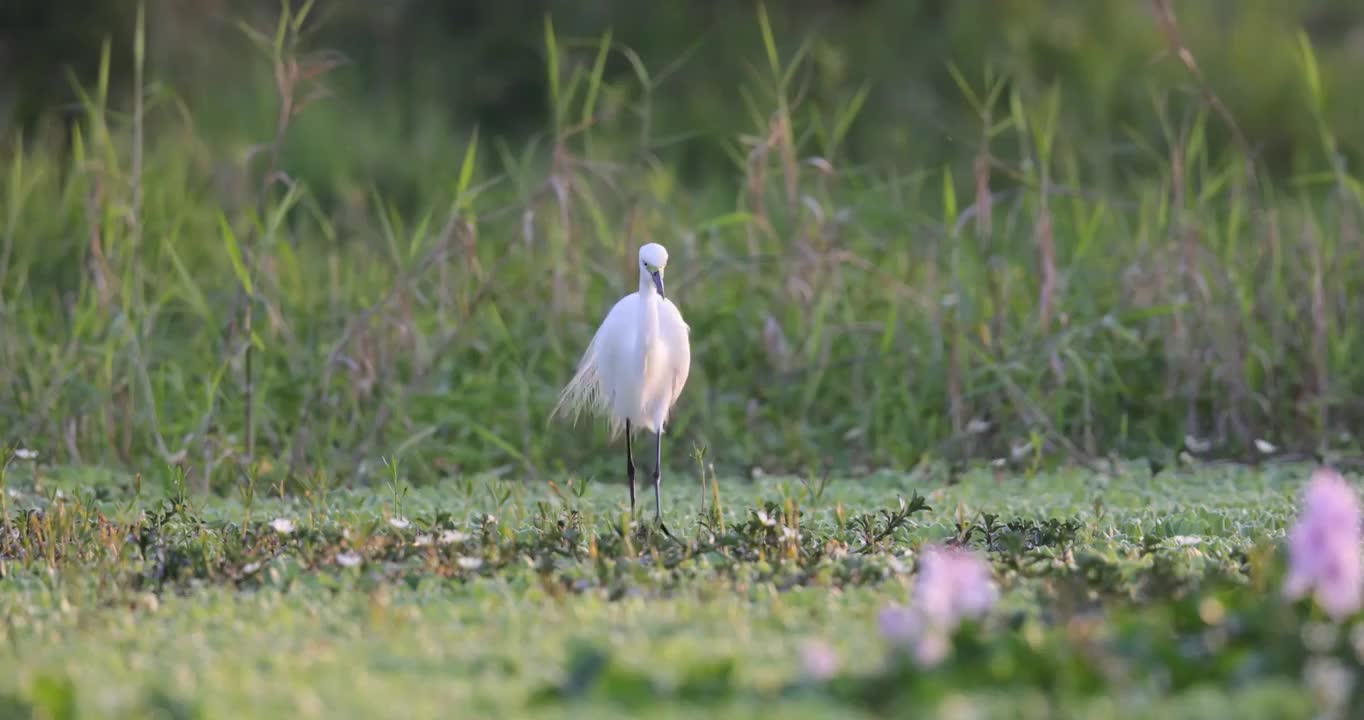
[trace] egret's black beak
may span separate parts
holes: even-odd
[[[659,271],[653,271],[651,274],[653,280],[656,288],[660,296],[666,298],[666,295],[664,289],[664,284],[661,275]]]

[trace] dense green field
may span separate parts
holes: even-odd
[[[223,717],[647,716],[652,717],[1214,717],[1233,705],[1242,718],[1312,718],[1321,657],[1357,671],[1359,631],[1329,632],[1308,607],[1279,599],[1280,537],[1291,522],[1306,468],[1183,468],[1152,477],[1143,465],[1102,475],[1073,469],[1030,477],[975,471],[952,482],[936,468],[819,483],[790,478],[719,480],[678,472],[665,490],[666,537],[646,523],[623,531],[624,493],[620,484],[554,485],[483,478],[410,489],[401,479],[380,490],[317,487],[303,498],[278,499],[264,487],[249,501],[187,498],[178,487],[138,487],[136,479],[85,470],[38,468],[16,461],[8,472],[0,686],[7,706],[47,717]],[[877,624],[886,605],[907,602],[922,544],[961,540],[989,555],[1001,596],[982,622],[963,625],[950,658],[927,669],[902,661]],[[838,656],[837,675],[810,677],[804,659],[810,641],[826,643]]]

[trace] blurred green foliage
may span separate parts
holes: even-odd
[[[736,94],[736,81],[747,81],[763,51],[752,22],[755,3],[722,0],[641,4],[632,0],[558,1],[320,0],[311,15],[308,46],[339,51],[353,63],[335,78],[340,97],[324,111],[336,125],[321,147],[336,141],[383,146],[377,157],[356,158],[351,172],[402,184],[405,166],[423,156],[420,144],[383,141],[380,136],[456,132],[476,125],[516,146],[543,127],[549,111],[540,23],[551,13],[562,36],[591,43],[609,28],[616,46],[634,51],[645,68],[670,75],[654,100],[656,133],[689,179],[709,178],[728,165],[724,147],[753,128],[746,105]],[[1147,136],[1158,129],[1149,111],[1153,93],[1176,84],[1195,94],[1182,65],[1160,60],[1170,52],[1148,1],[1098,3],[1085,0],[796,0],[768,3],[775,33],[787,53],[802,46],[810,59],[794,82],[797,94],[816,105],[845,103],[865,82],[872,92],[845,150],[854,164],[890,156],[928,168],[974,154],[975,138],[959,132],[974,116],[946,69],[949,62],[974,79],[988,66],[1008,70],[1011,80],[1041,89],[1057,82],[1068,100],[1063,132],[1118,167],[1137,164],[1133,147],[1115,128]],[[1364,6],[1350,0],[1200,0],[1174,3],[1181,35],[1264,164],[1281,171],[1310,165],[1317,146],[1296,63],[1295,28],[1305,27],[1318,51],[1331,126],[1339,128],[1340,149],[1356,162],[1364,155],[1364,96],[1354,90],[1354,80],[1364,73]],[[249,47],[236,23],[267,23],[280,4],[275,0],[148,0],[152,66],[196,111],[200,124],[219,140],[254,136],[271,122],[271,82],[244,59]],[[0,94],[18,98],[0,106],[0,123],[30,125],[46,112],[73,105],[66,67],[88,84],[96,77],[101,40],[113,38],[115,88],[126,93],[136,3],[132,0],[11,0],[0,12],[0,57],[13,72],[0,81]],[[633,75],[625,56],[613,53],[604,72],[608,85]],[[314,188],[336,179],[323,158],[312,158]],[[1231,144],[1226,127],[1214,126],[1209,140],[1219,149]]]

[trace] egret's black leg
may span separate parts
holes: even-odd
[[[656,461],[653,473],[653,481],[655,493],[656,519],[661,525],[661,502],[660,498],[661,476],[661,454],[662,430],[660,427],[657,435],[656,456]]]
[[[633,462],[631,443],[631,429],[629,420],[626,420],[625,427],[627,458],[627,477],[630,501],[631,514],[633,515],[635,506],[635,466]]]

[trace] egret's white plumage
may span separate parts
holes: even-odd
[[[564,389],[552,414],[569,413],[575,418],[584,411],[608,418],[612,440],[624,431],[627,436],[627,460],[632,505],[634,469],[629,436],[634,429],[642,428],[659,434],[660,448],[655,466],[656,511],[661,459],[661,436],[670,411],[684,387],[690,368],[689,328],[674,303],[665,297],[663,275],[668,259],[667,251],[658,243],[648,243],[639,249],[639,290],[620,299],[607,314],[580,360],[576,374]]]

